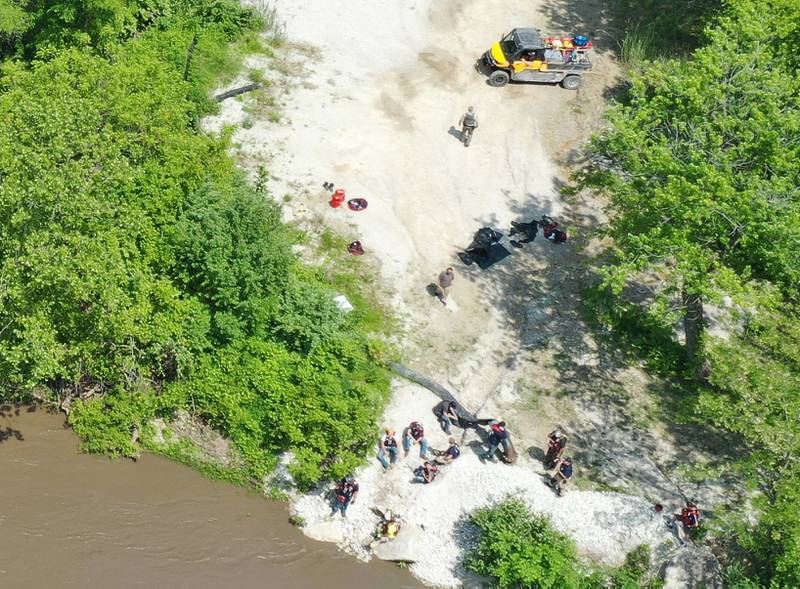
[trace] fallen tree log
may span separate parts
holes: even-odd
[[[263,83],[254,83],[252,84],[246,85],[238,88],[232,89],[214,96],[214,100],[217,102],[220,102],[226,99],[233,97],[262,88],[263,87]]]
[[[395,362],[391,362],[389,365],[391,369],[399,375],[426,388],[435,394],[443,400],[451,401],[456,403],[456,408],[459,415],[464,421],[474,424],[478,423],[478,418],[461,405],[451,392],[428,377],[422,374]]]

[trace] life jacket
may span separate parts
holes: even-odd
[[[681,518],[684,525],[689,528],[694,528],[699,526],[700,514],[700,510],[696,507],[687,507],[682,510],[682,514]]]
[[[464,115],[463,120],[463,125],[466,127],[470,127],[474,128],[478,126],[477,120],[474,114],[468,112]]]
[[[566,438],[560,437],[562,438],[550,438],[549,443],[549,450],[556,453],[561,451],[566,445]]]
[[[342,481],[337,487],[337,496],[340,501],[345,502],[349,502],[352,497],[358,489],[357,483],[349,483]]]
[[[409,432],[412,438],[416,440],[420,440],[424,435],[424,429],[422,425],[418,422],[412,422],[409,428]]]
[[[454,445],[449,447],[446,453],[446,454],[450,456],[454,459],[458,458],[461,454],[461,450],[460,449],[457,445]]]
[[[570,463],[562,463],[559,469],[560,473],[567,479],[571,477],[573,473],[573,465]]]
[[[392,436],[388,435],[386,435],[383,441],[383,445],[388,448],[395,448],[397,447],[397,443],[396,439]]]

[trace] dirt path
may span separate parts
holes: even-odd
[[[585,116],[595,121],[603,103],[598,96],[617,73],[603,56],[587,90],[575,93],[548,86],[513,85],[498,91],[474,71],[474,60],[504,31],[524,23],[543,23],[536,2],[484,0],[435,2],[414,0],[385,5],[349,0],[336,3],[304,0],[276,2],[291,39],[300,42],[285,69],[305,72],[301,84],[286,97],[283,123],[258,122],[235,133],[244,158],[252,167],[265,163],[273,176],[269,186],[277,199],[291,199],[287,213],[302,203],[326,222],[337,225],[364,244],[368,256],[379,261],[385,290],[406,322],[412,346],[407,346],[417,367],[439,374],[449,365],[454,373],[463,358],[485,356],[474,351],[491,349],[497,361],[490,372],[481,361],[483,378],[473,382],[476,400],[517,347],[526,299],[526,274],[546,267],[566,254],[537,240],[501,270],[490,274],[463,267],[454,255],[481,225],[492,225],[506,232],[510,221],[546,213],[560,218],[565,210],[556,188],[562,180],[549,152],[568,154],[569,148],[587,135],[576,110],[595,111]],[[369,210],[362,213],[329,209],[321,183],[329,180],[347,189],[348,195],[368,198]],[[455,265],[459,274],[447,310],[426,294],[425,288],[447,265]],[[470,148],[465,149],[450,131],[470,104],[476,109],[481,125]],[[233,102],[221,120],[240,123],[241,111]]]
[[[455,390],[462,404],[483,415],[501,415],[508,419],[521,459],[517,467],[481,464],[478,439],[464,436],[465,455],[434,485],[425,488],[407,484],[419,459],[413,456],[385,476],[376,462],[359,472],[363,496],[344,522],[326,520],[327,509],[320,495],[300,498],[294,507],[308,519],[307,534],[336,542],[362,557],[375,520],[368,507],[375,505],[401,511],[411,527],[425,531],[417,547],[420,556],[412,571],[427,582],[453,586],[466,576],[459,560],[463,545],[471,540],[462,520],[468,511],[510,492],[521,493],[534,507],[551,515],[558,526],[574,536],[583,554],[607,564],[619,564],[627,551],[644,542],[669,551],[669,537],[645,500],[615,494],[577,491],[556,502],[540,480],[539,445],[556,422],[569,428],[581,469],[650,499],[675,499],[681,493],[651,460],[639,461],[640,448],[674,459],[673,433],[656,435],[633,418],[649,408],[636,394],[653,386],[648,377],[596,343],[580,314],[579,293],[586,284],[585,235],[602,222],[601,204],[586,195],[565,201],[557,189],[566,181],[565,167],[579,157],[581,144],[600,121],[606,96],[617,82],[618,73],[600,22],[578,16],[594,12],[592,2],[543,4],[526,0],[411,0],[383,3],[354,0],[276,0],[292,43],[276,60],[268,61],[283,119],[275,124],[256,116],[234,134],[238,155],[246,168],[268,167],[271,193],[285,204],[287,219],[300,207],[309,209],[312,217],[362,241],[369,258],[379,263],[384,293],[404,321],[405,333],[399,337],[409,364]],[[516,26],[539,26],[550,32],[579,21],[598,42],[593,75],[577,94],[552,86],[512,85],[501,90],[488,86],[472,64],[504,32]],[[507,231],[511,221],[543,215],[553,215],[568,224],[574,244],[559,247],[540,238],[486,272],[461,264],[455,255],[483,224]],[[384,423],[400,431],[412,419],[424,421],[434,448],[447,445],[430,411],[437,398],[419,387],[398,381]],[[328,207],[325,180],[369,201],[369,210],[357,213]],[[456,267],[457,279],[447,308],[426,293],[425,287],[448,265]],[[474,106],[481,124],[468,150],[451,131],[469,104]],[[247,116],[240,102],[229,101],[210,127],[242,123]]]

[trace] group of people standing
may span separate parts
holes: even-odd
[[[413,446],[419,445],[419,455],[425,462],[414,470],[414,482],[425,484],[433,482],[438,475],[440,467],[451,463],[461,456],[461,450],[455,438],[450,437],[448,441],[449,447],[443,450],[430,449],[423,425],[417,421],[412,421],[405,429],[401,438],[404,457],[408,456]],[[377,457],[385,471],[390,470],[399,459],[399,449],[395,430],[387,427],[380,442]],[[454,420],[458,419],[455,409],[446,401],[439,404],[434,410],[445,433],[450,434],[450,428]],[[434,454],[432,459],[429,454]]]

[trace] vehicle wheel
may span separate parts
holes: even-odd
[[[503,87],[509,82],[510,78],[508,73],[502,70],[495,70],[489,77],[489,84],[494,87]]]
[[[572,90],[576,90],[583,85],[583,80],[581,76],[573,75],[568,75],[560,82],[561,86],[565,89]]]

